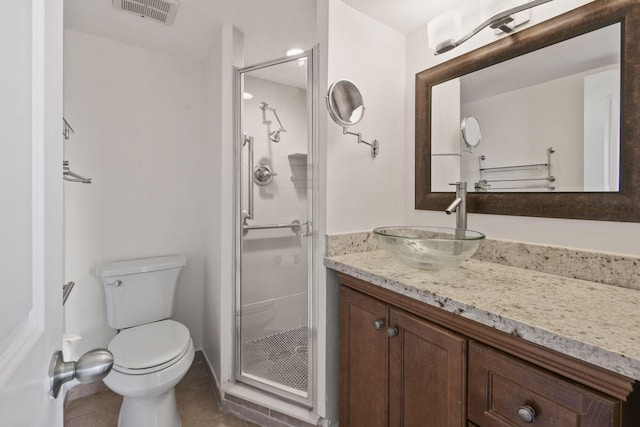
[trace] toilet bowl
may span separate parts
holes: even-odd
[[[187,263],[184,256],[169,256],[107,263],[97,266],[96,273],[102,280],[105,289],[108,324],[119,331],[107,346],[114,356],[114,366],[103,382],[113,391],[123,396],[118,422],[118,427],[179,427],[181,423],[175,400],[175,386],[186,374],[194,358],[194,345],[187,327],[169,318],[173,313],[175,290],[180,269]]]
[[[104,383],[113,391],[123,396],[123,400],[118,422],[118,426],[138,426],[171,427],[180,425],[180,419],[175,402],[174,387],[184,376],[192,363],[195,352],[192,340],[186,327],[172,320],[164,320],[124,330],[111,341],[107,348],[114,354],[114,365],[110,374],[104,379]]]

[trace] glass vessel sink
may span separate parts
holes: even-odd
[[[392,226],[373,229],[375,235],[383,248],[402,262],[412,267],[427,270],[438,270],[453,267],[461,263],[473,255],[484,240],[486,236],[480,232],[469,230],[458,230],[452,228],[421,226]]]

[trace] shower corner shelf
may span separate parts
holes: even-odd
[[[306,166],[307,160],[307,154],[303,153],[293,153],[288,155],[289,162],[293,165],[294,164],[305,164]]]
[[[303,153],[294,153],[289,155],[288,154],[288,158],[292,174],[290,180],[294,183],[304,183],[308,181],[307,174],[307,154]]]

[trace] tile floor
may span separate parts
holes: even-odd
[[[220,411],[211,384],[208,372],[202,361],[196,359],[185,377],[176,387],[176,399],[182,422],[182,427],[253,427],[258,425]],[[118,414],[122,398],[110,390],[106,389],[85,397],[81,397],[67,402],[65,406],[64,421],[64,427],[113,427],[117,425]]]

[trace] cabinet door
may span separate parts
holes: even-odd
[[[340,427],[386,427],[388,418],[387,405],[387,337],[386,333],[387,321],[387,306],[374,299],[342,287],[340,295]]]
[[[465,391],[466,365],[464,361],[466,357],[466,338],[423,320],[395,309],[390,309],[390,325],[391,329],[389,344],[389,378],[390,382],[389,399],[389,427],[436,427],[463,426],[466,420]]]

